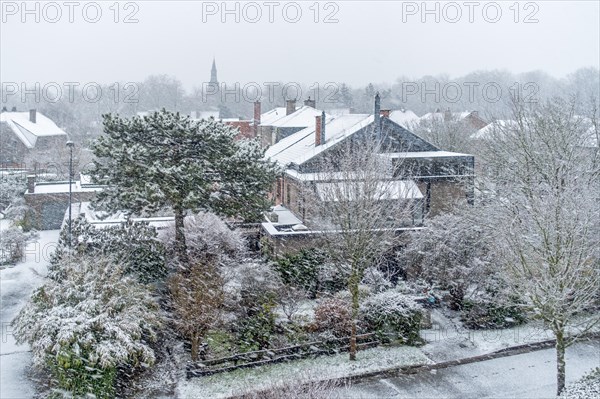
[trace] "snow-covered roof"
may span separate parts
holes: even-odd
[[[295,179],[302,181],[325,181],[348,180],[359,180],[365,173],[355,172],[309,172],[305,173],[292,169],[288,169],[285,173],[289,176]],[[383,179],[390,175],[383,172],[378,176]]]
[[[299,218],[295,216],[293,212],[282,205],[274,206],[271,212],[277,215],[277,221],[271,224],[278,225],[293,225],[302,224],[302,222]]]
[[[295,133],[281,140],[266,150],[265,157],[285,167],[291,163],[299,165],[310,159],[373,122],[373,115],[365,114],[349,114],[336,117],[326,117],[325,132],[325,142],[318,146],[315,146],[315,124],[314,122],[306,128]]]
[[[495,133],[493,132],[499,131],[505,129],[509,129],[513,127],[517,127],[517,122],[513,120],[496,120],[472,134],[470,138],[479,139],[486,139],[491,137]]]
[[[389,119],[405,128],[410,128],[414,124],[419,122],[419,118],[413,111],[407,110],[392,110],[389,115]]]
[[[423,198],[422,194],[415,182],[411,180],[399,180],[395,181],[382,181],[378,182],[377,190],[374,194],[375,200],[419,199]],[[339,201],[338,195],[346,196],[345,200],[353,200],[356,194],[364,193],[364,181],[339,181],[333,182],[315,183],[316,191],[320,199],[324,201]]]
[[[425,121],[426,120],[433,121],[431,120],[436,120],[443,121],[445,118],[446,112],[431,112],[425,114],[418,119]],[[475,111],[464,111],[462,112],[452,112],[450,113],[452,118],[456,120],[461,120],[465,118]]]
[[[104,212],[99,212],[92,209],[89,202],[72,203],[72,211],[73,215],[83,215],[87,221],[95,228],[103,228],[117,225],[125,223],[127,220],[126,215],[122,212],[118,212],[114,214],[108,215]],[[155,217],[148,217],[144,218],[140,217],[133,217],[129,220],[136,222],[148,222],[149,225],[158,229],[170,227],[174,224],[174,216],[157,216]],[[190,216],[186,216],[187,219]]]
[[[56,182],[43,182],[35,183],[34,192],[29,194],[48,194],[69,193],[69,181],[58,181]],[[101,191],[102,187],[96,185],[86,184],[84,180],[83,184],[79,181],[73,181],[72,184],[71,191],[75,193],[78,192],[90,192]]]
[[[39,137],[58,136],[67,136],[67,134],[50,119],[39,112],[36,112],[36,122],[34,123],[30,121],[30,112],[0,112],[0,123],[6,123],[27,148],[34,148]]]
[[[289,127],[306,127],[315,125],[315,117],[321,115],[322,111],[309,106],[304,106],[289,115],[283,117],[270,123],[269,125],[282,128]],[[326,115],[326,117],[331,117],[331,115]],[[261,121],[262,124],[265,125],[265,123]]]
[[[423,151],[421,152],[409,152],[387,153],[383,153],[379,155],[383,157],[396,158],[433,158],[456,157],[473,157],[469,154],[458,153],[446,151]]]
[[[276,108],[261,114],[261,125],[268,126],[269,126],[276,121],[286,116],[286,108],[284,107],[276,107]]]

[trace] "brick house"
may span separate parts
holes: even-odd
[[[2,167],[21,166],[31,159],[31,162],[42,163],[46,160],[53,160],[56,149],[64,149],[67,139],[67,134],[50,119],[33,109],[28,112],[17,112],[15,108],[9,113],[4,107],[0,115],[0,163]],[[34,165],[28,165],[33,169]]]
[[[286,108],[278,107],[264,114],[260,114],[260,103],[255,103],[255,122],[257,120],[257,136],[261,138],[261,142],[264,148],[266,148],[293,134],[310,126],[314,125],[314,117],[321,115],[322,111],[315,108],[316,104],[315,101],[310,99],[304,101],[304,107],[296,108],[296,100],[286,100]],[[260,115],[260,119],[256,120],[257,115]],[[259,107],[257,114],[256,107]]]
[[[30,207],[32,219],[32,227],[41,230],[51,230],[61,228],[69,202],[69,181],[35,182],[35,176],[31,175],[27,177],[27,190],[24,196],[26,204]],[[80,180],[72,181],[72,203],[89,202],[95,197],[95,193],[101,190],[102,187],[92,184],[85,175],[81,175]]]
[[[472,155],[443,151],[413,133],[390,118],[391,111],[379,109],[379,96],[375,101],[374,114],[349,114],[336,117],[329,117],[323,113],[315,118],[314,124],[284,138],[266,150],[265,156],[279,164],[284,170],[273,191],[273,198],[277,206],[271,215],[277,215],[263,223],[263,231],[276,248],[284,244],[287,250],[311,243],[310,209],[318,204],[308,203],[305,192],[318,192],[323,184],[332,181],[323,181],[322,160],[336,156],[336,146],[349,140],[360,144],[368,135],[378,134],[384,150],[379,155],[398,167],[393,180],[407,188],[405,196],[398,200],[411,201],[420,204],[420,212],[413,214],[411,219],[399,223],[402,229],[420,228],[425,217],[441,213],[456,201],[473,202],[474,159]],[[294,221],[293,225],[279,220]]]

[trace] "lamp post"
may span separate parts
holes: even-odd
[[[67,148],[68,146],[70,150],[69,171],[69,194],[68,217],[68,246],[71,247],[72,245],[72,231],[71,233],[72,225],[72,183],[73,173],[72,169],[73,159],[73,151],[74,143],[70,140],[66,142]]]

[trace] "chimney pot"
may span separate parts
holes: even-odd
[[[295,112],[296,108],[296,101],[294,100],[287,100],[286,103],[286,116],[291,114]]]
[[[452,114],[449,108],[448,107],[444,113],[444,121],[448,122],[449,121],[452,119]]]
[[[7,108],[6,107],[2,107],[1,113],[2,112],[7,112]]]
[[[390,109],[381,109],[380,112],[380,116],[382,117],[389,118],[390,114]]]
[[[17,112],[17,110],[16,106],[13,106],[11,110],[11,112]]]
[[[29,115],[30,122],[35,123],[36,123],[36,109],[31,109],[30,112],[30,117]]]
[[[309,96],[307,100],[304,101],[304,105],[307,106],[309,106],[313,108],[316,108],[316,101],[311,99],[310,96]]]
[[[30,193],[34,193],[35,191],[35,175],[27,175],[27,192]]]

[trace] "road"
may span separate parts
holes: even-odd
[[[49,256],[55,248],[59,233],[59,230],[39,231],[39,238],[27,245],[24,261],[13,267],[0,270],[0,395],[0,399],[23,399],[32,398],[35,394],[35,387],[30,378],[32,358],[28,345],[16,345],[10,323],[24,305],[33,291],[43,283],[43,277],[47,272]],[[8,228],[5,220],[0,220],[0,229]]]
[[[411,375],[355,383],[352,387],[336,391],[344,398],[433,398],[437,399],[454,398],[460,399],[475,398],[529,398],[555,398],[556,382],[556,364],[554,348],[475,363]],[[592,369],[600,366],[600,341],[578,343],[567,349],[567,384],[578,379]]]

